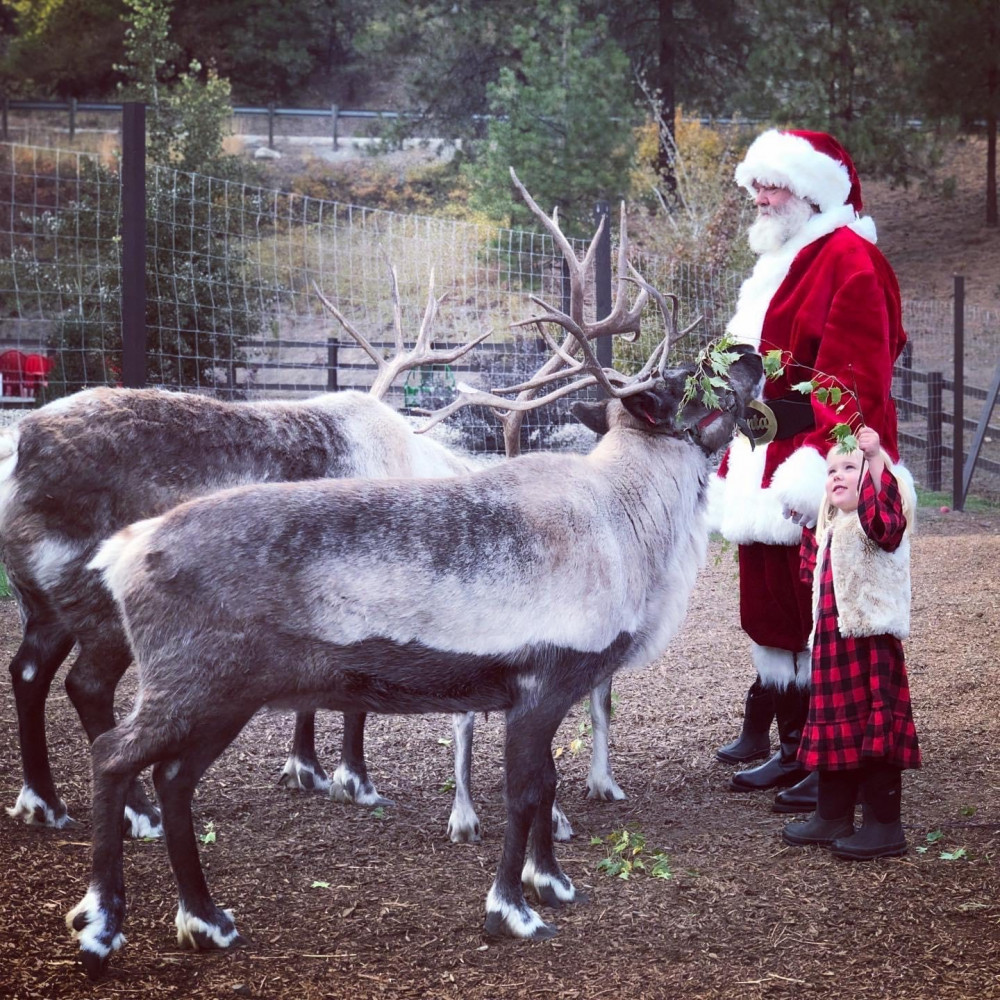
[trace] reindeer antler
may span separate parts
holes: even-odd
[[[435,349],[430,346],[430,331],[440,303],[447,297],[447,293],[436,299],[434,293],[434,270],[430,270],[428,299],[417,337],[412,350],[406,351],[402,323],[402,314],[395,266],[387,262],[393,303],[395,355],[387,360],[372,345],[323,294],[314,281],[313,286],[321,302],[373,361],[378,369],[369,392],[382,400],[392,384],[402,372],[425,365],[448,364],[459,359],[492,334],[492,328],[466,343],[443,349]]]
[[[562,252],[570,276],[570,308],[568,314],[535,296],[528,297],[544,311],[526,320],[514,323],[512,327],[537,326],[553,354],[531,379],[514,386],[485,391],[459,385],[459,395],[451,404],[430,414],[432,420],[420,430],[426,430],[466,405],[491,406],[503,425],[507,455],[516,454],[521,420],[525,412],[592,385],[600,385],[608,395],[620,398],[641,392],[652,386],[664,369],[670,343],[676,334],[677,296],[662,294],[650,285],[627,260],[627,225],[624,202],[621,206],[617,288],[611,314],[593,323],[586,323],[583,316],[585,277],[605,224],[603,218],[581,262],[554,217],[550,218],[540,208],[511,169],[512,181],[532,212],[542,223]],[[665,335],[639,373],[631,378],[600,364],[590,343],[595,337],[639,333],[640,316],[651,297],[658,303],[664,322]],[[560,346],[545,329],[546,323],[554,323],[567,331],[567,337]],[[638,285],[640,292],[632,306],[628,306],[627,283]],[[573,380],[541,396],[534,396],[538,390],[567,379]],[[516,392],[517,399],[504,398]],[[583,356],[579,359],[574,355],[578,349]]]

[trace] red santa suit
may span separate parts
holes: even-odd
[[[740,548],[740,624],[754,642],[754,661],[763,684],[780,689],[793,682],[806,690],[809,680],[808,639],[812,625],[810,589],[800,579],[798,553],[802,528],[786,516],[787,509],[815,515],[822,504],[832,427],[859,413],[864,423],[878,430],[883,447],[893,460],[898,458],[896,409],[891,396],[892,368],[905,343],[898,285],[894,273],[875,245],[875,227],[870,217],[861,217],[860,182],[848,155],[835,139],[822,133],[768,131],[756,139],[736,172],[736,181],[752,192],[754,184],[785,188],[819,208],[782,246],[761,254],[750,277],[743,284],[728,331],[738,342],[750,344],[764,354],[777,349],[785,362],[782,375],[765,381],[763,401],[773,406],[778,418],[777,439],[755,447],[741,434],[726,453],[709,490],[709,523]],[[792,390],[791,386],[813,380],[843,392],[838,404]]]

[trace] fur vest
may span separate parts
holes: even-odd
[[[819,605],[821,570],[825,551],[829,548],[834,592],[838,614],[838,627],[842,636],[856,637],[889,634],[902,640],[909,636],[911,587],[910,576],[910,545],[916,502],[911,478],[906,470],[886,461],[886,467],[895,477],[899,485],[907,528],[900,545],[892,552],[885,551],[866,535],[857,512],[843,512],[824,503],[817,526],[817,567],[813,579],[813,617],[815,622]]]

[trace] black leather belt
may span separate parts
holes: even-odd
[[[769,400],[765,400],[765,404],[770,408],[777,418],[777,430],[775,436],[775,440],[784,440],[815,427],[815,420],[810,397],[800,393]]]
[[[796,393],[792,395],[764,401],[753,401],[750,405],[745,428],[752,436],[753,443],[763,445],[773,440],[785,440],[814,427],[815,421],[809,397]]]

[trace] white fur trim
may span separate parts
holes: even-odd
[[[844,226],[848,226],[870,242],[875,243],[875,225],[869,216],[858,220],[851,205],[842,205],[814,215],[781,247],[760,255],[751,274],[741,285],[735,313],[727,326],[727,333],[737,341],[759,348],[764,317],[774,295],[784,280],[795,258],[806,246]]]
[[[708,514],[710,526],[733,544],[763,543],[785,545],[798,545],[801,539],[801,527],[783,516],[782,499],[774,490],[761,488],[767,445],[751,449],[749,441],[741,435],[735,439],[729,450],[729,465],[725,479],[711,476],[708,492]]]
[[[801,513],[817,516],[824,501],[827,472],[826,458],[812,447],[801,447],[794,451],[775,471],[772,477],[770,489],[774,492],[780,504]]]
[[[794,194],[818,206],[821,212],[845,204],[851,189],[851,181],[847,166],[819,151],[805,138],[770,129],[756,138],[749,148],[743,161],[735,169],[735,179],[739,185],[752,192],[754,183],[788,189]]]
[[[764,687],[784,690],[794,683],[800,688],[808,689],[811,681],[811,658],[808,648],[797,654],[788,650],[752,643],[751,653],[753,664]]]

